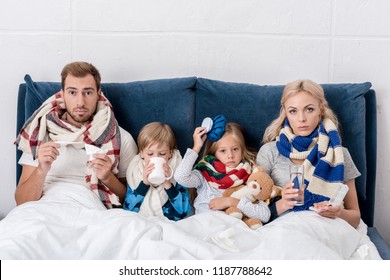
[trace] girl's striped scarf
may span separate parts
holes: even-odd
[[[276,142],[277,147],[280,153],[284,156],[291,159],[305,159],[303,163],[304,167],[304,179],[307,187],[306,190],[310,191],[313,195],[317,194],[320,196],[312,197],[305,193],[305,208],[316,202],[327,200],[332,197],[336,190],[339,183],[343,183],[344,179],[344,157],[339,134],[336,125],[329,119],[325,119],[321,121],[318,128],[310,135],[306,137],[298,136],[294,135],[287,119],[285,123]]]
[[[235,168],[231,168],[227,167],[212,155],[207,155],[204,159],[199,162],[195,167],[195,169],[199,170],[210,185],[218,189],[227,189],[231,187],[238,186],[245,183],[251,172],[251,165],[247,162],[242,162]]]
[[[88,123],[80,128],[78,128],[64,121],[67,114],[64,101],[61,97],[60,91],[46,100],[33,114],[26,122],[22,128],[15,142],[19,149],[26,153],[31,154],[35,160],[37,156],[37,150],[41,144],[50,141],[67,141],[82,142],[99,147],[108,151],[107,154],[113,163],[111,169],[114,174],[118,174],[118,169],[120,149],[120,131],[110,103],[102,93],[98,101],[96,113]],[[119,199],[115,194],[98,179],[93,171],[92,166],[88,165],[85,177],[86,182],[90,185],[91,190],[99,197],[102,202],[108,209],[121,206]]]

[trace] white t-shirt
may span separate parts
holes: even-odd
[[[85,151],[85,147],[79,147],[71,145],[61,146],[59,150],[60,155],[57,158],[53,163],[46,177],[45,184],[46,185],[56,182],[65,182],[88,186],[85,180],[87,162],[89,158]],[[127,169],[130,162],[138,152],[137,146],[132,136],[124,129],[120,128],[121,140],[120,157],[118,169],[118,178],[125,178]],[[18,163],[22,165],[38,166],[38,159],[34,160],[31,154],[23,153]]]

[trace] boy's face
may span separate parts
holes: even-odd
[[[153,157],[161,157],[163,158],[168,162],[171,157],[171,152],[167,144],[151,144],[140,152],[140,156],[144,159],[146,164],[149,164],[150,159]]]
[[[80,78],[69,75],[66,77],[64,85],[64,90],[62,90],[62,96],[64,100],[67,112],[67,122],[77,127],[81,127],[84,123],[88,122],[95,113],[100,94],[100,89],[98,90],[94,79],[92,75],[88,74],[87,76]]]

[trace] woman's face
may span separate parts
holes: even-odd
[[[320,121],[321,117],[321,110],[319,104],[319,100],[310,94],[306,92],[300,92],[286,99],[284,107],[289,122],[294,134],[298,136],[307,136],[311,134],[317,127]]]
[[[242,160],[242,151],[240,143],[238,139],[234,135],[230,134],[224,136],[219,140],[217,144],[217,148],[215,152],[215,157],[222,163],[226,166],[230,168],[234,168],[238,166]]]

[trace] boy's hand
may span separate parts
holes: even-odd
[[[149,161],[148,163],[145,163],[143,173],[143,180],[144,184],[149,186],[150,184],[149,179],[148,181],[148,177],[150,174],[154,169],[155,168],[154,163],[153,163]]]

